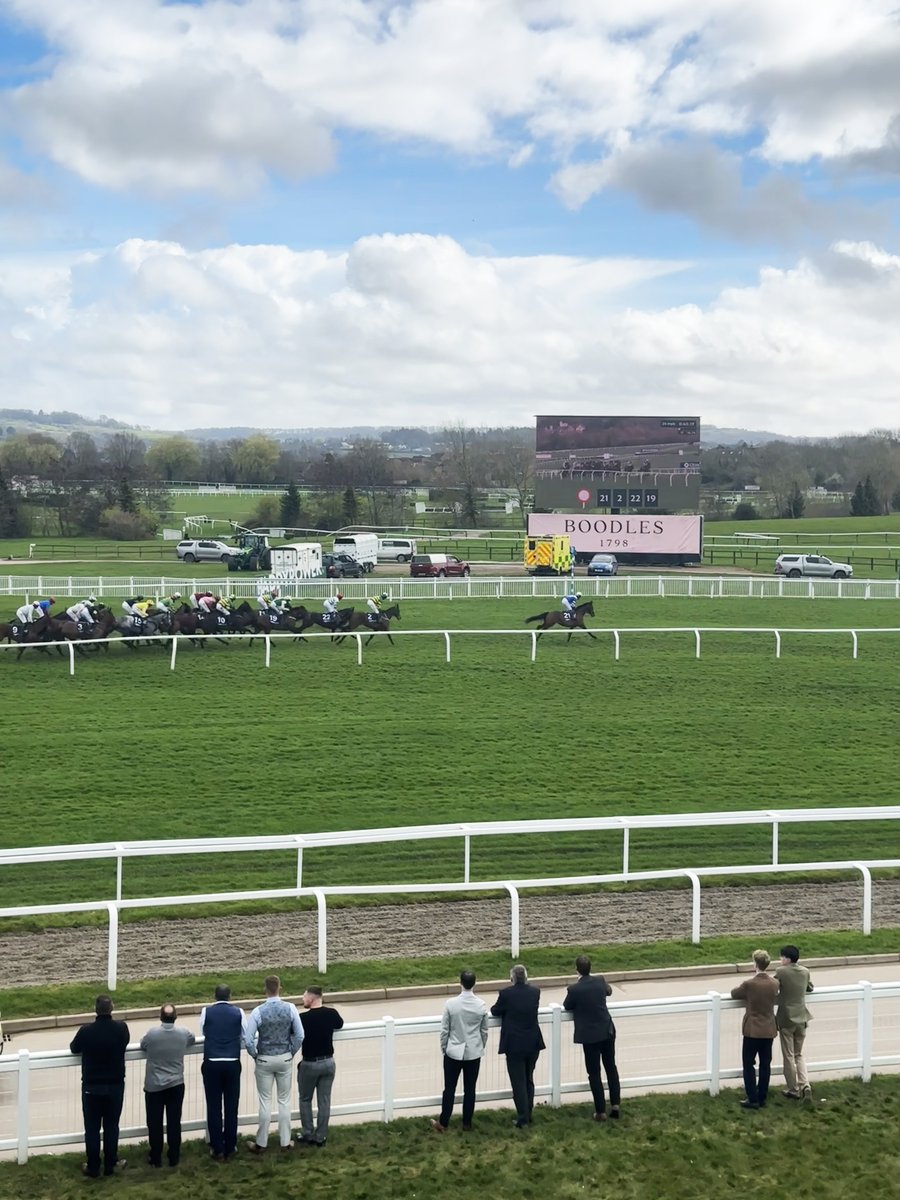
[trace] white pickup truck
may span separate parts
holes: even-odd
[[[774,573],[792,578],[807,577],[821,577],[839,579],[851,577],[854,571],[850,564],[835,562],[825,556],[806,554],[782,554],[777,558]]]

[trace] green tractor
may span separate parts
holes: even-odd
[[[271,566],[271,552],[267,536],[249,532],[243,532],[233,537],[232,541],[239,549],[239,553],[231,557],[228,564],[228,571],[268,571]]]

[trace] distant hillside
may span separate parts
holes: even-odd
[[[724,445],[735,445],[742,442],[751,445],[756,445],[774,441],[791,442],[799,442],[803,439],[767,431],[758,431],[736,428],[725,428],[701,423],[701,444],[705,447]]]

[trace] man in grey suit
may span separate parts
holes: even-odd
[[[774,973],[779,985],[778,1005],[776,1019],[783,1059],[784,1073],[787,1089],[783,1094],[787,1099],[811,1099],[811,1092],[803,1054],[807,1024],[812,1018],[806,1004],[806,994],[814,989],[808,969],[798,964],[799,952],[796,946],[786,945],[780,951],[780,965]]]
[[[527,983],[527,971],[523,965],[515,965],[510,972],[511,986],[501,990],[491,1010],[493,1015],[501,1017],[501,1030],[498,1052],[506,1057],[507,1069],[517,1113],[515,1126],[522,1129],[531,1123],[534,1100],[534,1070],[540,1053],[545,1047],[538,1023],[538,1013],[540,1002],[540,989]]]
[[[607,1006],[607,998],[613,991],[603,976],[591,974],[591,959],[581,954],[574,962],[580,979],[569,987],[562,1006],[574,1016],[574,1043],[582,1046],[585,1064],[594,1102],[593,1120],[601,1121],[607,1120],[605,1093],[600,1072],[601,1060],[606,1073],[610,1094],[610,1117],[617,1119],[620,1113],[620,1083],[615,1058],[615,1027]]]
[[[477,978],[472,970],[463,970],[460,975],[461,993],[446,1002],[442,1018],[441,1035],[441,1047],[443,1054],[444,1086],[440,1119],[430,1122],[434,1132],[446,1133],[452,1112],[459,1075],[463,1075],[464,1094],[462,1112],[462,1129],[466,1132],[471,1131],[476,1095],[476,1085],[488,1035],[488,1017],[485,1003],[472,992]]]

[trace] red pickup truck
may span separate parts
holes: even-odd
[[[417,554],[412,557],[410,565],[410,574],[414,577],[432,577],[441,578],[455,576],[467,577],[471,573],[469,564],[452,555],[440,554]]]

